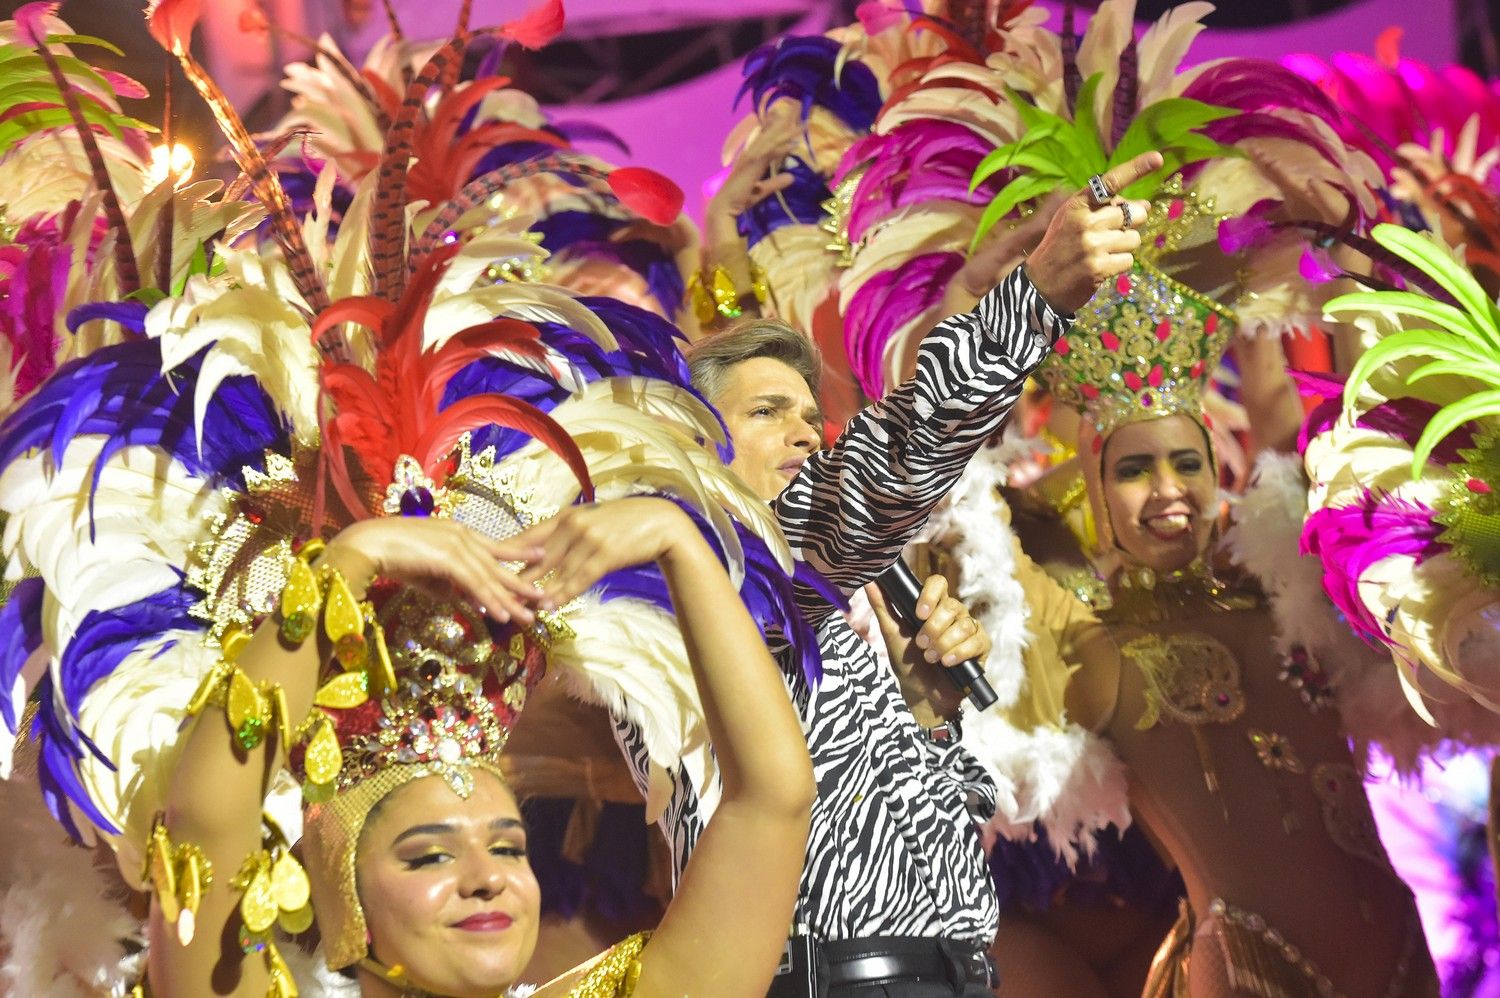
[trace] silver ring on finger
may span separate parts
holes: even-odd
[[[1133,219],[1133,214],[1129,202],[1122,201],[1118,204],[1122,214],[1123,226],[1126,230],[1132,227]]]
[[[1088,178],[1088,189],[1091,197],[1096,207],[1101,207],[1111,201],[1113,194],[1110,190],[1102,175],[1096,174]]]

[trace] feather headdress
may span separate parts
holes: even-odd
[[[1227,60],[1183,71],[1180,67],[1210,5],[1185,3],[1135,39],[1130,0],[1106,0],[1077,39],[1069,16],[1060,32],[1048,29],[1029,11],[1008,26],[997,49],[981,61],[935,60],[916,80],[891,94],[871,135],[847,155],[840,173],[859,178],[852,200],[850,235],[855,262],[840,288],[845,310],[860,302],[866,282],[892,282],[887,269],[931,267],[930,254],[949,254],[958,262],[999,225],[1012,230],[1052,192],[1072,194],[1092,175],[1151,147],[1165,152],[1165,167],[1126,194],[1149,197],[1170,174],[1182,173],[1188,190],[1212,200],[1219,216],[1235,218],[1257,205],[1282,217],[1318,219],[1336,225],[1374,213],[1375,165],[1333,132],[1338,109],[1313,87],[1281,67],[1251,59]],[[1159,253],[1163,269],[1198,290],[1228,302],[1248,290],[1239,310],[1242,333],[1282,330],[1319,318],[1317,307],[1297,270],[1303,240],[1295,233],[1280,233],[1276,244],[1226,260],[1211,226],[1200,226]],[[912,293],[883,303],[880,342],[854,343],[868,331],[846,322],[849,355],[869,358],[857,373],[874,395],[898,379],[910,338],[924,330],[944,292],[939,283],[911,280]],[[879,268],[859,266],[864,240],[900,245],[909,234],[915,248],[909,258]],[[926,237],[934,210],[972,220],[936,241]],[[1007,252],[1018,263],[1028,244]]]
[[[1357,632],[1390,651],[1415,710],[1433,721],[1430,703],[1463,694],[1500,712],[1500,528],[1500,450],[1500,309],[1448,247],[1432,236],[1384,223],[1372,232],[1374,241],[1436,286],[1437,295],[1397,290],[1360,291],[1328,302],[1329,316],[1355,323],[1368,347],[1344,383],[1304,378],[1305,388],[1327,399],[1304,426],[1302,445],[1312,490],[1303,547],[1322,559],[1324,588]]]
[[[277,176],[225,105],[216,109],[250,186],[271,218],[270,241],[224,248],[156,299],[91,305],[80,321],[107,314],[136,334],[61,366],[0,427],[0,493],[9,597],[0,652],[0,772],[10,773],[14,735],[34,745],[37,783],[52,813],[77,837],[107,836],[128,879],[136,883],[191,698],[240,630],[263,615],[287,578],[290,545],[372,515],[448,515],[502,536],[582,498],[650,493],[672,497],[699,521],[764,629],[788,635],[810,675],[818,671],[816,643],[792,604],[792,579],[822,585],[794,562],[766,507],[727,472],[728,440],[720,419],[693,390],[671,324],[647,311],[606,298],[582,298],[556,286],[498,281],[488,272],[497,257],[546,255],[533,241],[517,238],[529,218],[474,235],[445,221],[468,196],[460,189],[422,229],[407,223],[410,193],[390,166],[362,180],[335,235],[324,212],[298,218]],[[660,572],[640,567],[612,578],[515,643],[495,642],[495,663],[515,665],[491,691],[513,711],[543,660],[579,695],[617,709],[642,725],[653,764],[686,769],[711,808],[716,784],[695,690]],[[153,28],[212,99],[221,99],[186,54],[191,8],[165,0],[153,10]],[[649,179],[570,158],[562,166],[665,217]],[[409,130],[397,115],[391,121],[387,164]],[[444,64],[434,56],[415,79],[440,81]],[[478,179],[488,197],[506,175],[491,171]],[[334,929],[341,946],[359,933],[353,922]],[[423,238],[436,220],[454,237]],[[397,688],[371,671],[368,690]],[[398,682],[436,682],[433,676],[401,673]],[[296,810],[280,827],[295,836]],[[463,624],[449,611],[443,629]]]
[[[1377,43],[1375,57],[1344,51],[1325,60],[1309,55],[1287,56],[1282,64],[1317,84],[1344,112],[1334,124],[1343,140],[1369,154],[1383,171],[1387,182],[1382,213],[1387,220],[1418,229],[1430,228],[1443,233],[1446,242],[1463,245],[1467,263],[1490,291],[1500,291],[1500,114],[1500,82],[1483,80],[1464,66],[1433,67],[1399,55],[1400,29],[1388,29]]]

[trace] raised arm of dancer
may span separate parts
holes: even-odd
[[[604,517],[604,507],[575,507],[518,538],[544,544],[547,554],[524,577],[555,573],[544,589],[545,600],[561,606],[606,572],[640,561],[656,560],[667,580],[722,776],[722,796],[695,849],[660,926],[643,952],[635,998],[759,998],[767,992],[791,923],[815,789],[804,736],[777,666],[720,561],[690,517],[667,500],[640,498],[606,503],[615,515]]]
[[[1294,452],[1304,415],[1299,394],[1287,371],[1287,359],[1279,337],[1273,334],[1239,338],[1232,347],[1239,362],[1242,402],[1247,412],[1252,441],[1251,459],[1264,450]]]
[[[187,945],[182,945],[183,924],[167,925],[159,903],[152,901],[148,978],[154,998],[201,998],[208,995],[265,998],[268,984],[264,961],[247,958],[239,942],[239,895],[229,883],[246,858],[262,847],[261,809],[269,782],[286,748],[271,731],[257,747],[243,751],[227,728],[223,711],[210,707],[199,714],[185,735],[168,793],[165,825],[172,842],[197,846],[214,869],[212,881],[194,918],[196,929]],[[536,552],[513,541],[498,542],[447,519],[374,519],[351,526],[330,540],[319,562],[339,570],[358,598],[376,575],[413,583],[456,588],[499,619],[530,619],[525,601],[534,591],[501,566],[502,561],[528,561]],[[275,617],[263,620],[235,662],[251,682],[278,684],[285,695],[288,718],[301,719],[311,710],[320,672],[333,653],[320,628],[299,646],[284,642]]]
[[[795,178],[791,173],[777,172],[777,167],[795,150],[802,138],[802,130],[795,104],[790,101],[779,101],[766,110],[759,128],[736,159],[723,183],[706,204],[702,232],[700,281],[711,281],[715,268],[722,268],[732,286],[739,305],[748,314],[759,314],[759,305],[755,293],[749,249],[738,228],[738,217],[759,202],[789,187]],[[694,340],[709,330],[702,326],[692,308],[688,308],[689,339]]]
[[[1085,191],[1064,201],[1026,265],[988,292],[973,311],[945,320],[922,340],[916,376],[852,418],[836,445],[812,455],[774,505],[794,552],[849,593],[889,567],[941,498],[947,494],[979,447],[1001,426],[1021,393],[1026,377],[1043,361],[1066,328],[1070,313],[1085,304],[1103,281],[1130,268],[1140,234],[1122,226],[1124,213],[1115,205],[1091,208]],[[1160,165],[1159,153],[1147,153],[1111,171],[1105,180],[1112,190],[1122,189]],[[815,621],[834,611],[832,607],[806,598],[804,612]],[[1139,226],[1146,212],[1139,204],[1132,221]]]

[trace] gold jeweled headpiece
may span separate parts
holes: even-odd
[[[1078,314],[1075,323],[1037,373],[1056,399],[1081,411],[1101,439],[1125,423],[1183,413],[1202,422],[1202,391],[1233,338],[1236,322],[1234,313],[1210,297],[1200,294],[1158,269],[1155,262],[1176,249],[1185,230],[1213,218],[1213,206],[1187,191],[1176,177],[1165,185],[1142,231],[1143,243],[1132,269],[1101,289]]]

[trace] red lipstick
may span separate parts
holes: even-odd
[[[457,923],[452,926],[463,931],[476,932],[499,932],[508,929],[513,923],[513,919],[508,915],[498,912],[489,912],[472,915]]]

